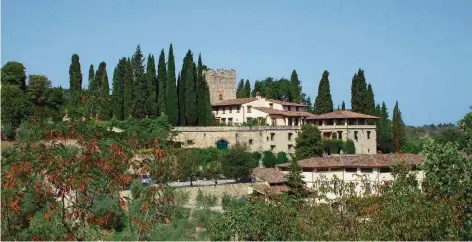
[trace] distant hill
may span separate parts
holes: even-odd
[[[407,131],[406,132],[408,137],[413,138],[426,138],[430,137],[431,138],[435,137],[442,132],[449,129],[458,130],[459,128],[458,126],[452,123],[445,123],[443,124],[441,123],[437,125],[433,124],[420,126],[408,126],[406,127]]]

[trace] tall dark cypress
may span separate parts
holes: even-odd
[[[82,76],[80,63],[78,54],[73,54],[71,60],[71,62],[69,70],[70,82],[70,86],[71,100],[73,105],[77,105],[80,101],[81,92],[82,88]]]
[[[156,74],[156,70],[154,58],[155,57],[150,54],[149,53],[146,68],[146,75],[148,92],[149,92],[147,103],[148,113],[149,115],[154,117],[158,116],[158,107],[157,100],[158,90]]]
[[[167,108],[166,87],[166,81],[167,83],[166,77],[167,79],[166,66],[164,49],[162,49],[159,58],[158,67],[158,71],[157,80],[159,93],[158,94],[158,100],[159,114],[164,114],[167,112]]]
[[[251,93],[251,88],[249,80],[247,79],[244,86],[244,97],[246,98],[250,97]]]
[[[293,69],[290,80],[291,86],[291,94],[289,100],[289,101],[298,103],[302,101],[302,95],[301,97],[302,91],[302,89],[300,81],[298,78],[298,75],[295,69],[294,71]]]
[[[241,79],[238,84],[236,94],[236,98],[241,98],[245,97],[244,80],[245,79]]]
[[[213,122],[212,109],[210,101],[209,87],[208,86],[205,77],[203,73],[203,63],[200,54],[198,59],[197,74],[197,86],[196,84],[197,92],[197,101],[198,125],[203,126],[210,126]]]
[[[126,58],[126,64],[124,74],[125,74],[124,81],[124,96],[123,94],[124,101],[123,99],[124,105],[123,104],[124,111],[123,111],[125,119],[131,117],[133,113],[134,99],[134,82],[133,71],[131,66],[131,62],[130,58]]]
[[[364,113],[371,115],[375,115],[375,100],[373,90],[371,84],[369,83],[367,87],[366,95],[365,96],[364,101],[365,105],[364,109]]]
[[[98,95],[98,99],[96,95],[97,108],[97,111],[99,115],[99,119],[103,120],[107,120],[110,119],[112,113],[112,109],[110,103],[110,93],[108,78],[106,68],[106,64],[105,62],[101,62],[95,76],[95,81],[96,81],[98,85],[98,89],[95,94]]]
[[[351,110],[354,112],[365,113],[369,111],[366,103],[367,87],[363,69],[359,69],[357,73],[354,76],[352,81],[351,92]]]
[[[384,153],[391,153],[392,149],[392,128],[391,123],[393,123],[389,119],[388,111],[385,103],[383,101],[380,110],[380,120],[378,121],[377,130],[378,143],[377,143],[379,150],[383,152]]]
[[[400,149],[404,143],[405,141],[405,129],[401,114],[401,112],[398,105],[398,101],[396,101],[396,104],[393,111],[392,126],[393,147],[394,151],[396,152],[400,151]]]
[[[125,116],[124,113],[124,96],[125,82],[127,67],[127,61],[125,57],[124,57],[119,60],[119,63],[115,69],[113,78],[112,99],[113,115],[116,119],[121,120],[123,120]]]
[[[328,113],[333,111],[333,103],[332,98],[330,92],[329,76],[329,72],[325,70],[323,73],[322,78],[320,81],[318,92],[318,96],[316,97],[315,104],[315,114],[321,114]]]
[[[95,90],[94,73],[94,68],[93,64],[91,64],[89,70],[88,83],[88,87],[89,91],[93,91]]]
[[[182,75],[181,77],[184,89],[185,101],[185,118],[188,125],[193,126],[197,124],[197,112],[195,86],[195,76],[196,69],[194,65],[192,52],[189,50],[186,55],[184,62],[184,66],[182,70]]]
[[[177,81],[178,97],[179,117],[179,124],[180,126],[184,126],[187,124],[185,114],[185,91],[184,93],[185,87],[184,78],[181,77],[183,72],[179,73]]]
[[[341,106],[341,110],[346,110],[345,105],[344,99]]]
[[[173,47],[170,43],[168,58],[167,67],[166,75],[167,73],[166,82],[166,87],[165,85],[166,91],[166,114],[168,115],[169,123],[172,125],[178,125],[178,99],[176,83],[175,62],[173,52]]]
[[[137,118],[143,118],[148,116],[147,100],[148,100],[149,91],[145,75],[144,66],[144,58],[139,45],[138,45],[135,53],[132,58],[132,65],[134,81],[134,97],[133,116]]]

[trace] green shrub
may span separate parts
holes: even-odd
[[[354,142],[352,140],[348,139],[348,140],[343,142],[342,151],[343,149],[344,154],[355,154],[356,152]]]
[[[234,197],[230,196],[225,193],[222,199],[222,206],[223,210],[228,210],[243,206],[244,205],[247,203],[246,199],[242,198]]]
[[[206,208],[215,206],[216,205],[217,197],[209,194],[204,194],[199,188],[198,193],[196,198],[197,206],[198,207],[202,207]]]
[[[277,159],[273,153],[271,152],[273,151],[264,151],[263,154],[262,162],[264,166],[264,167],[269,168],[274,168],[277,163]]]
[[[277,155],[277,164],[283,164],[288,162],[287,154],[284,152],[279,152]]]

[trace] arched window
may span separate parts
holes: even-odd
[[[217,149],[222,150],[228,149],[228,142],[226,140],[222,139],[221,139],[217,141],[216,144]]]

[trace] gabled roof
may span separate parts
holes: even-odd
[[[252,107],[255,109],[261,111],[270,115],[281,115],[291,117],[300,117],[298,116],[310,117],[314,116],[313,114],[303,111],[289,111],[279,110],[271,108],[263,107]]]
[[[284,173],[283,173],[279,170],[276,168],[254,168],[252,172],[252,176],[267,182],[270,184],[283,183],[285,179],[284,177]]]
[[[223,106],[236,105],[240,105],[251,102],[256,100],[255,96],[250,98],[240,98],[225,100],[224,101],[212,104],[212,106]]]
[[[344,155],[325,157],[314,157],[298,161],[302,168],[329,168],[352,167],[366,167],[370,168],[389,167],[395,163],[399,161],[404,160],[407,164],[414,165],[423,163],[424,159],[424,155],[414,154],[377,154],[373,155]],[[277,166],[280,167],[286,168],[290,165],[288,163]]]
[[[307,105],[299,103],[295,103],[291,102],[282,101],[274,99],[270,99],[266,98],[266,101],[275,103],[280,104],[286,106],[298,106],[303,107],[307,106]]]
[[[352,118],[371,119],[379,119],[379,117],[369,115],[360,113],[358,113],[346,110],[337,110],[329,113],[318,115],[310,117],[309,119],[337,119]]]

